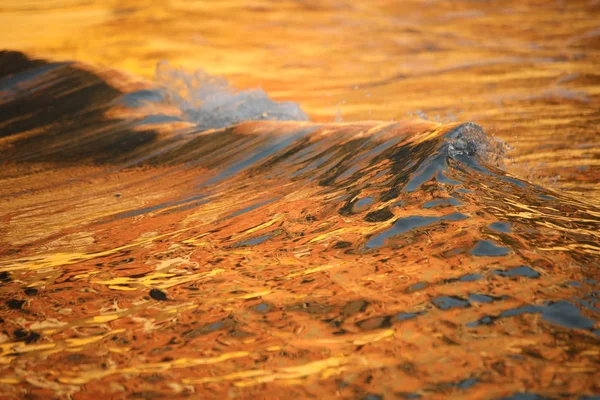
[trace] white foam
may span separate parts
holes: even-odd
[[[245,121],[254,120],[294,120],[305,121],[309,118],[295,102],[278,102],[271,100],[263,90],[257,89],[238,91],[230,86],[224,78],[213,76],[200,69],[192,73],[186,72],[182,69],[172,67],[165,61],[158,63],[156,70],[156,78],[167,96],[167,100],[181,109],[186,120],[196,123],[202,129],[221,128]]]
[[[504,166],[505,155],[511,148],[507,143],[497,138],[487,136],[483,128],[476,124],[469,122],[459,126],[446,135],[447,143],[448,155],[452,157],[463,156],[477,156],[483,159],[488,163],[498,166]]]

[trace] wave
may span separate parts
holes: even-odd
[[[190,75],[162,64],[158,69],[158,82],[149,82],[112,70],[104,70],[78,63],[48,63],[14,52],[0,53],[0,219],[0,281],[10,309],[25,307],[16,293],[29,293],[31,315],[4,318],[10,337],[0,348],[0,359],[15,385],[27,385],[26,369],[14,363],[35,360],[40,381],[57,393],[75,393],[118,376],[169,369],[173,383],[195,385],[199,391],[205,382],[254,386],[288,378],[329,382],[332,377],[397,367],[407,352],[424,377],[413,382],[410,391],[442,390],[426,365],[454,365],[453,380],[481,386],[485,380],[502,381],[502,375],[490,377],[487,365],[498,365],[513,355],[556,350],[555,339],[566,349],[561,357],[573,360],[593,348],[600,333],[597,314],[600,208],[516,177],[502,169],[507,145],[486,135],[483,128],[471,122],[442,124],[429,121],[312,123],[296,104],[273,102],[263,91],[235,91],[223,80],[200,72]],[[75,350],[91,356],[95,341],[102,343],[110,336],[114,347],[139,342],[132,354],[146,361],[141,366],[130,358],[112,359],[110,369],[64,369],[62,360]],[[214,358],[182,357],[189,347],[210,351]],[[539,356],[520,359],[520,368],[535,370]],[[215,363],[214,375],[193,367]],[[293,358],[300,366],[280,367]],[[44,313],[44,322],[27,318]],[[67,313],[62,299],[73,302]]]

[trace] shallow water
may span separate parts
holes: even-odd
[[[60,1],[46,5],[6,2],[0,19],[40,24],[40,30],[4,31],[5,46],[31,52],[0,54],[0,321],[0,392],[7,398],[276,398],[584,398],[600,393],[598,374],[600,355],[600,216],[597,160],[596,3],[590,2],[535,4],[463,2],[453,3],[354,3],[263,2],[243,7],[236,3],[139,2],[129,8]],[[402,118],[405,111],[448,112],[461,108],[457,122]],[[153,79],[151,69],[160,58],[225,76],[233,86],[218,78],[167,66]],[[261,84],[266,91],[238,92],[232,87],[251,88]],[[547,179],[559,170],[566,175],[551,185]],[[105,63],[113,69],[68,60]],[[344,122],[332,123],[338,106]],[[527,159],[541,164],[525,168]],[[46,27],[66,20],[59,29]]]

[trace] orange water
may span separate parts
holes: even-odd
[[[599,151],[598,2],[357,1],[149,2],[4,1],[0,6],[0,46],[54,61],[78,61],[11,84],[0,78],[0,138],[0,398],[195,398],[306,398],[385,399],[415,397],[488,399],[527,393],[553,398],[599,394],[600,336]],[[166,102],[131,108],[118,101],[125,93],[155,88],[154,67],[159,60],[225,77],[238,88],[263,87],[273,99],[298,102],[313,122],[249,122],[223,129],[200,131],[189,121],[147,123],[145,116],[182,116],[177,104]],[[505,159],[500,143],[489,141],[470,119],[514,148]],[[478,150],[460,154],[466,142]]]

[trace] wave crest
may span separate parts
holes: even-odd
[[[471,157],[476,156],[482,159],[487,163],[500,167],[504,166],[507,152],[512,149],[507,143],[497,138],[487,135],[482,127],[472,122],[468,122],[460,125],[446,134],[447,146],[448,155],[453,158],[461,158],[465,156]]]
[[[223,78],[211,75],[200,68],[192,73],[170,66],[168,62],[163,61],[157,64],[156,77],[166,94],[168,100],[182,110],[184,118],[197,124],[200,129],[218,129],[245,121],[258,120],[277,120],[282,121],[289,120],[304,121],[308,120],[308,115],[294,102],[277,102],[269,98],[266,92],[260,89],[255,89],[238,91],[234,88]]]

